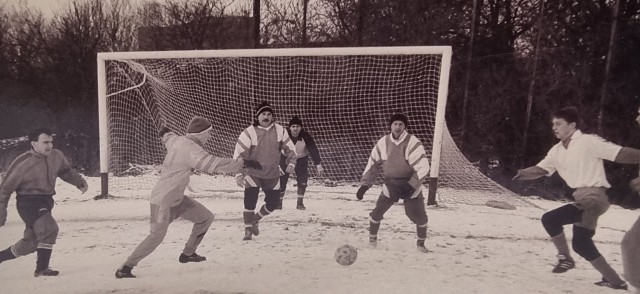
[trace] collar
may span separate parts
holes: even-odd
[[[408,133],[405,129],[402,134],[401,134],[397,140],[393,137],[393,133],[391,133],[390,132],[389,137],[391,141],[392,142],[397,145],[404,141],[408,135]]]
[[[267,130],[271,129],[270,128],[274,126],[274,123],[272,123],[267,127],[262,127],[262,126],[258,124],[256,127],[260,129]]]

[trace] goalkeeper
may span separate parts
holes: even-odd
[[[640,294],[640,216],[626,233],[625,233],[621,243],[621,252],[624,271],[624,275],[628,282],[636,289],[636,293]],[[640,192],[640,177],[631,180],[630,185],[635,192]],[[635,121],[640,125],[640,107]]]
[[[258,222],[277,208],[279,202],[280,188],[279,184],[280,171],[279,164],[281,151],[287,156],[286,172],[291,173],[295,172],[296,156],[295,148],[284,127],[274,122],[274,110],[268,102],[261,102],[254,113],[254,123],[241,133],[236,144],[233,158],[241,158],[257,160],[263,165],[261,170],[250,168],[236,175],[236,184],[244,189],[244,206],[243,217],[245,229],[245,234],[243,240],[251,240],[253,235],[259,235]],[[265,204],[260,207],[259,211],[255,214],[260,188],[265,192]]]
[[[297,186],[297,203],[296,208],[299,210],[306,210],[303,201],[307,186],[309,175],[308,164],[310,156],[315,164],[319,176],[322,175],[323,169],[319,152],[314,139],[307,131],[302,128],[302,121],[298,116],[293,116],[289,122],[288,134],[296,148],[297,157],[295,171]],[[286,189],[287,184],[289,177],[288,173],[281,172],[280,183],[280,197],[277,209],[282,209],[282,204]],[[282,170],[286,169],[287,156],[282,155],[280,165]]]
[[[135,278],[131,271],[141,260],[153,252],[163,240],[166,235],[170,223],[179,217],[181,217],[194,223],[193,228],[182,252],[178,259],[180,263],[197,262],[206,261],[205,257],[199,255],[195,252],[214,219],[214,214],[198,201],[183,195],[194,169],[207,173],[222,173],[237,172],[245,168],[261,169],[261,165],[257,161],[214,157],[202,148],[210,138],[212,126],[206,118],[200,117],[195,117],[189,122],[186,136],[180,136],[166,127],[161,127],[160,134],[167,150],[167,154],[163,162],[159,180],[152,190],[150,198],[150,233],[135,249],[120,268],[115,273],[116,278]]]
[[[422,252],[429,252],[425,246],[428,219],[425,208],[421,187],[422,182],[429,173],[429,165],[427,156],[423,145],[418,138],[405,131],[409,121],[404,114],[394,114],[389,121],[391,133],[379,139],[372,151],[361,180],[362,184],[356,195],[358,200],[362,200],[365,193],[370,187],[377,177],[381,167],[384,177],[384,182],[381,193],[377,200],[375,208],[370,212],[369,240],[372,247],[377,246],[377,234],[384,215],[392,205],[402,199],[407,217],[416,225],[417,237],[417,249]]]

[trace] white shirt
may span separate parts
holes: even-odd
[[[549,176],[557,171],[570,188],[593,187],[603,187],[608,188],[612,186],[607,182],[603,164],[603,160],[613,161],[622,147],[613,143],[607,141],[595,135],[583,134],[580,130],[576,130],[572,135],[567,149],[559,142],[551,148],[544,159],[537,164],[537,166],[547,171]]]

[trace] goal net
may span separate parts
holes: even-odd
[[[239,134],[253,122],[254,109],[259,102],[268,100],[274,108],[276,121],[285,126],[293,114],[302,118],[304,127],[316,140],[322,159],[324,178],[319,179],[312,164],[310,170],[312,180],[307,191],[317,190],[325,195],[353,196],[371,151],[378,139],[391,131],[387,120],[393,113],[402,112],[409,117],[408,130],[423,142],[431,162],[431,181],[425,184],[425,198],[429,193],[437,202],[483,204],[491,200],[504,201],[518,206],[527,205],[524,200],[487,178],[461,154],[446,129],[444,117],[451,52],[450,47],[370,47],[366,48],[326,48],[185,51],[100,53],[98,57],[101,139],[101,172],[103,176],[103,195],[124,190],[150,190],[158,179],[159,169],[166,151],[157,134],[161,123],[183,135],[191,118],[196,115],[208,118],[213,124],[212,137],[204,148],[216,156],[231,157]],[[241,192],[230,175],[193,175],[189,190],[196,191]],[[335,183],[334,187],[326,187],[325,182]]]

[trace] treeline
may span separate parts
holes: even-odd
[[[20,3],[14,6],[3,5],[0,11],[0,139],[20,136],[36,125],[51,125],[60,135],[57,141],[65,148],[76,148],[71,156],[75,164],[89,174],[95,174],[98,166],[96,52],[148,50],[283,47],[449,45],[454,49],[447,113],[448,126],[466,157],[489,170],[493,178],[506,185],[512,185],[508,180],[516,169],[538,162],[555,140],[550,131],[549,115],[553,110],[566,105],[575,105],[584,113],[586,131],[598,134],[617,143],[637,148],[640,131],[634,122],[640,90],[640,0],[359,0],[235,0],[180,0],[148,1],[133,5],[126,0],[69,1],[51,16]],[[637,167],[609,165],[611,182],[622,185],[637,172]],[[170,34],[156,34],[142,41],[139,32],[150,28],[172,28]],[[551,195],[562,194],[560,186],[543,189]],[[236,16],[243,24],[230,23],[228,16]],[[510,186],[520,191],[526,188]]]

